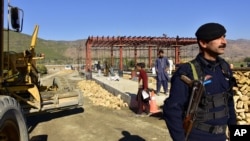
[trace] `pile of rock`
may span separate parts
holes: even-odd
[[[235,71],[234,74],[234,76],[236,79],[238,87],[235,87],[233,88],[235,92],[234,100],[236,113],[237,117],[237,124],[242,125],[250,124],[250,108],[249,110],[250,103],[250,99],[249,101],[250,95],[250,71],[243,72],[241,71]]]
[[[126,79],[131,79],[131,74],[123,74],[123,78]]]
[[[94,81],[92,80],[83,80],[79,82],[78,83],[78,87],[83,91],[83,95],[87,97],[92,101],[94,105],[97,105],[119,110],[123,107],[128,107],[128,104],[124,102],[121,98],[121,95],[119,95],[115,96],[107,91]]]

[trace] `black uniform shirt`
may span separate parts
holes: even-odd
[[[174,141],[184,141],[185,136],[184,135],[183,123],[184,113],[187,108],[189,101],[190,92],[190,88],[180,79],[180,76],[184,74],[190,78],[193,79],[192,69],[188,63],[180,66],[180,67],[174,74],[171,80],[170,97],[164,101],[164,106],[163,110],[164,114],[164,120],[165,120],[171,136]],[[200,62],[202,70],[204,73],[205,78],[204,83],[206,94],[212,95],[228,91],[229,89],[229,79],[222,71],[221,65],[219,65],[221,58],[220,58],[215,62],[209,62],[203,58],[202,54],[199,54],[196,58],[197,61]],[[228,125],[236,123],[236,117],[234,107],[233,99],[232,98],[228,100],[229,115],[222,118],[206,121],[207,124],[214,125],[224,125],[228,124]],[[190,134],[190,139],[195,138],[195,140],[210,141],[216,141],[225,140],[225,135],[220,135],[222,134],[217,135],[195,129],[193,129]],[[226,107],[221,106],[216,108],[211,109],[211,111],[218,111]],[[231,70],[228,71],[232,74]],[[229,69],[229,65],[227,63],[228,67]]]

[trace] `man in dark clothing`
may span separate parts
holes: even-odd
[[[98,72],[98,76],[101,76],[101,68],[100,61],[98,61],[98,64],[96,66]]]
[[[208,23],[201,26],[196,32],[197,42],[199,46],[200,52],[194,60],[199,65],[196,68],[200,74],[199,79],[203,84],[205,90],[200,101],[196,116],[197,118],[194,122],[193,126],[189,135],[187,138],[188,141],[225,141],[226,139],[225,131],[227,126],[236,124],[236,116],[234,106],[232,87],[233,81],[232,72],[227,62],[218,55],[223,54],[226,47],[227,42],[225,38],[226,29],[221,25],[217,23]],[[174,141],[185,141],[185,132],[183,126],[183,121],[189,102],[191,89],[185,82],[181,80],[180,76],[184,75],[194,80],[192,69],[189,63],[187,63],[180,66],[171,79],[170,97],[164,101],[163,116],[171,136]]]
[[[168,82],[169,78],[168,73],[169,65],[170,65],[168,60],[165,56],[164,58],[164,54],[163,50],[159,50],[158,53],[158,57],[155,62],[156,78],[157,82],[156,83],[157,87],[156,85],[156,94],[159,95],[161,87],[161,85],[163,85],[164,93],[165,94],[169,93],[168,92]]]

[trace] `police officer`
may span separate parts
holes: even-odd
[[[232,87],[233,81],[232,72],[227,62],[218,55],[224,54],[227,42],[225,38],[226,29],[221,24],[215,23],[206,23],[198,28],[195,34],[197,38],[197,42],[199,46],[200,52],[193,61],[196,69],[199,76],[199,80],[203,82],[205,90],[200,101],[195,121],[187,140],[190,141],[225,141],[226,137],[225,132],[228,125],[236,124],[236,116],[234,106]],[[185,141],[185,135],[183,125],[183,120],[185,116],[185,113],[189,104],[191,88],[180,78],[181,75],[185,75],[191,79],[194,79],[193,75],[193,71],[190,64],[187,63],[180,66],[178,70],[174,74],[171,81],[170,97],[164,101],[163,116],[171,136],[174,141]]]

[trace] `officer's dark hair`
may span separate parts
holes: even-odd
[[[160,53],[164,53],[164,52],[161,48],[158,52],[160,55]]]
[[[142,68],[145,68],[145,63],[137,63],[137,67],[138,66]]]

